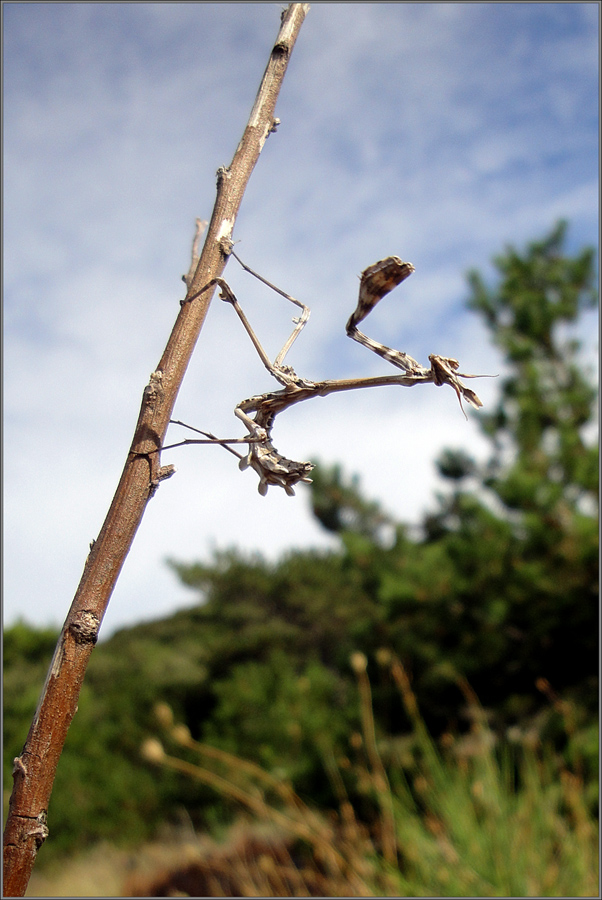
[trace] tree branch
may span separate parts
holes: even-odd
[[[246,186],[268,135],[275,129],[274,109],[291,53],[309,5],[293,2],[283,13],[280,29],[244,133],[229,167],[219,169],[216,201],[202,252],[195,271],[186,276],[188,302],[181,307],[164,352],[145,389],[132,444],[116,493],[97,540],[93,543],[75,596],[61,633],[36,712],[22,754],[15,760],[13,789],[4,837],[4,896],[24,896],[38,850],[49,833],[46,823],[48,806],[57,767],[69,726],[74,716],[84,676],[111,595],[148,502],[161,480],[173,473],[173,467],[160,467],[159,452],[177,395],[201,329],[214,289],[200,293],[200,288],[223,272],[231,246],[231,235]]]

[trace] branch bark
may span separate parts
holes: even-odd
[[[182,304],[163,355],[144,392],[133,440],[114,498],[97,540],[93,544],[71,607],[62,630],[30,730],[21,755],[15,759],[13,774],[14,784],[4,836],[4,896],[24,896],[38,850],[48,835],[47,812],[56,769],[77,704],[87,665],[108,603],[148,502],[161,481],[173,473],[173,467],[160,467],[160,450],[179,389],[199,335],[214,289],[200,293],[200,289],[223,272],[231,246],[231,235],[246,186],[268,135],[275,129],[274,109],[291,53],[309,5],[293,2],[283,13],[280,29],[244,133],[229,167],[218,170],[217,196],[204,245],[194,273],[186,277],[188,302]]]

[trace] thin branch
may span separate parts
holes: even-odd
[[[48,835],[47,812],[56,769],[76,706],[87,666],[108,602],[149,500],[160,482],[173,472],[173,467],[161,467],[159,453],[175,401],[203,323],[213,291],[198,292],[203,285],[221,275],[231,248],[231,236],[244,191],[268,135],[276,129],[275,104],[299,30],[310,6],[294,2],[283,12],[281,26],[246,127],[230,166],[219,170],[216,201],[201,256],[186,277],[187,299],[197,298],[181,307],[165,350],[143,393],[142,403],[130,451],[108,515],[86,561],[81,581],[59,638],[43,691],[21,755],[14,761],[14,784],[4,836],[4,896],[23,896],[40,846]],[[193,247],[193,260],[199,245]]]
[[[191,257],[191,265],[187,274],[182,277],[188,288],[189,288],[192,283],[199,260],[199,251],[200,239],[208,224],[207,220],[202,220],[198,217],[195,222],[195,234],[193,239]]]

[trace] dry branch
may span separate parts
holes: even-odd
[[[132,444],[112,503],[97,540],[92,545],[77,592],[65,622],[24,748],[14,765],[14,784],[4,836],[4,896],[24,896],[39,847],[48,835],[47,812],[56,769],[77,704],[86,668],[113,589],[149,500],[161,480],[173,473],[172,467],[160,467],[159,452],[182,381],[203,323],[214,290],[198,293],[206,283],[222,274],[231,245],[232,231],[246,186],[268,135],[275,129],[275,104],[296,39],[309,5],[294,2],[283,13],[281,26],[243,136],[229,167],[219,169],[216,201],[202,252],[195,269],[186,278],[188,302],[182,305],[161,359],[145,390]]]

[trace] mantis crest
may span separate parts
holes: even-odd
[[[309,462],[298,462],[285,457],[272,445],[271,434],[276,416],[292,405],[315,397],[343,391],[387,385],[411,386],[422,383],[447,384],[454,389],[463,412],[462,397],[475,409],[483,406],[476,393],[462,383],[459,378],[483,377],[458,372],[459,364],[456,359],[430,354],[430,368],[425,368],[405,352],[388,347],[363,334],[357,327],[375,307],[378,302],[414,272],[414,266],[395,256],[390,256],[366,268],[361,274],[358,303],[346,326],[347,335],[401,370],[400,374],[361,378],[312,381],[298,375],[284,360],[288,352],[309,318],[309,308],[253,271],[230,249],[231,253],[244,269],[299,308],[302,314],[292,320],[295,327],[273,362],[269,359],[227,282],[221,278],[212,279],[198,293],[182,302],[190,302],[212,287],[217,286],[222,300],[232,305],[267,370],[282,385],[282,389],[260,394],[241,401],[234,410],[235,416],[243,422],[249,433],[244,438],[222,439],[176,420],[170,421],[203,435],[203,439],[189,439],[161,448],[168,449],[188,444],[205,443],[219,444],[239,458],[239,469],[253,468],[259,476],[258,492],[265,496],[270,485],[281,486],[290,497],[294,495],[294,484],[311,482],[310,473],[314,465]],[[246,443],[248,448],[244,455],[230,445]]]

